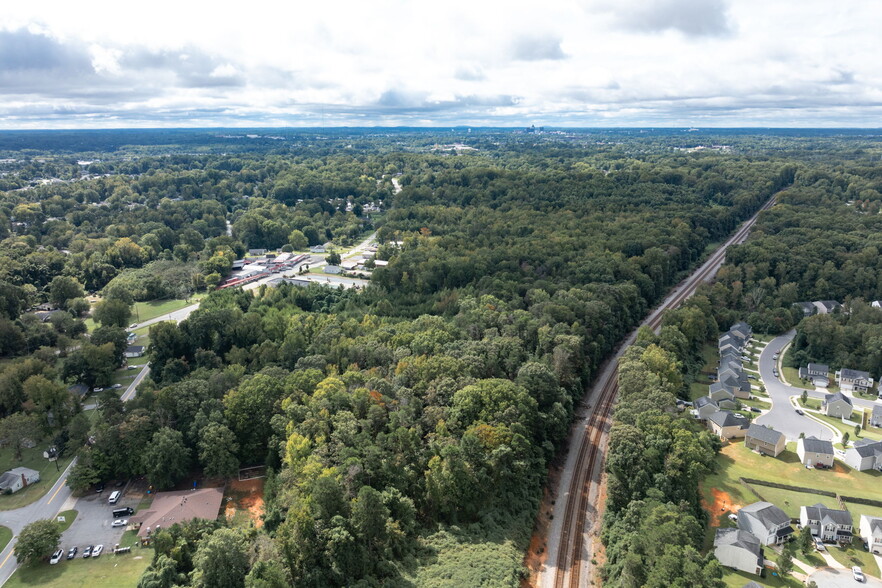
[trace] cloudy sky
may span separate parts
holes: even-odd
[[[173,127],[227,126],[438,125],[677,126],[882,127],[882,3],[866,0],[446,0],[292,0],[107,2],[103,1],[7,0],[0,12],[0,128]]]

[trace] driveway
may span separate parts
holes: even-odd
[[[882,581],[865,575],[865,583],[861,584],[855,581],[853,577],[850,569],[840,569],[824,568],[810,575],[808,579],[817,583],[820,588],[854,588],[857,586],[866,586],[876,588],[882,588]]]
[[[84,546],[104,544],[106,550],[111,550],[120,541],[125,529],[121,527],[116,528],[110,527],[113,520],[112,509],[130,506],[135,509],[140,501],[136,498],[128,498],[125,493],[125,489],[109,485],[103,493],[90,492],[77,500],[74,508],[79,512],[75,522],[61,537],[61,547],[66,550],[73,546],[79,546],[81,555]],[[107,500],[111,492],[118,489],[123,490],[123,495],[116,505],[110,505]]]
[[[804,390],[786,384],[772,373],[777,363],[771,357],[791,342],[795,335],[795,330],[792,330],[772,340],[760,354],[759,362],[760,376],[773,405],[769,412],[756,419],[757,423],[772,427],[786,436],[789,441],[797,441],[800,433],[826,440],[834,440],[835,435],[831,429],[808,417],[798,415],[789,400],[790,396],[800,396]],[[849,396],[855,407],[871,408],[878,403],[871,400]],[[823,399],[827,393],[815,390],[807,390],[809,398]]]

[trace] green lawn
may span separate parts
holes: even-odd
[[[823,495],[790,491],[766,486],[754,485],[754,489],[758,493],[767,501],[779,507],[791,518],[798,518],[800,513],[800,506],[809,506],[821,503],[830,508],[839,508],[836,498]]]
[[[756,499],[750,499],[751,494],[737,481],[742,477],[828,491],[845,495],[876,499],[880,499],[879,489],[882,484],[882,473],[874,470],[858,472],[836,460],[834,470],[807,469],[799,463],[794,443],[788,443],[786,450],[776,458],[760,456],[745,448],[743,442],[739,441],[725,446],[717,458],[717,472],[707,477],[701,486],[708,492],[714,487],[730,493],[734,492],[733,501],[742,504],[748,504]],[[767,487],[756,487],[757,491],[765,496]],[[859,505],[855,505],[855,511],[860,512]]]
[[[205,297],[205,293],[200,293],[192,296],[189,300],[175,299],[156,300],[145,302],[139,302],[135,303],[132,313],[132,322],[143,322],[180,309],[195,303]]]
[[[843,424],[840,419],[826,416],[826,415],[812,413],[812,416],[834,427],[842,433],[848,432],[850,437],[850,443],[862,439],[882,440],[882,436],[874,430],[862,430],[859,436],[855,437],[854,426]]]
[[[766,577],[762,578],[758,576],[727,568],[724,567],[724,571],[723,580],[728,588],[741,588],[746,584],[752,581],[764,586],[774,588],[782,587],[791,588],[803,587],[802,583],[791,577],[784,579],[772,575],[772,570],[766,570]]]
[[[780,372],[782,379],[787,383],[794,387],[802,389],[813,390],[816,388],[810,384],[804,383],[799,378],[797,369],[792,367],[782,366]]]
[[[72,459],[72,456],[67,456],[58,460],[56,469],[56,462],[50,462],[41,455],[46,448],[47,442],[39,442],[34,448],[22,450],[23,457],[22,461],[15,460],[12,450],[8,448],[0,449],[0,473],[15,467],[26,467],[39,471],[41,476],[40,481],[13,494],[0,496],[0,510],[13,510],[32,503],[44,496],[47,492],[53,486]]]
[[[830,545],[827,546],[827,550],[834,559],[845,567],[850,568],[856,565],[861,567],[864,573],[875,577],[879,577],[880,571],[875,559],[869,552],[863,550],[859,539],[855,539],[854,543],[845,548],[841,548]]]
[[[76,518],[78,514],[77,510],[72,509],[58,513],[57,517],[64,517],[64,522],[58,522],[60,529],[62,533],[68,529],[72,525]]]
[[[121,587],[134,588],[138,583],[140,576],[152,560],[152,550],[136,548],[130,554],[116,555],[106,552],[96,559],[92,558],[85,559],[78,557],[70,561],[63,559],[59,564],[53,565],[43,562],[23,566],[16,571],[5,584],[5,588],[21,588],[37,586],[44,588],[86,587],[91,588],[114,588]]]
[[[13,536],[12,531],[8,528],[4,526],[0,526],[0,552],[4,549]]]
[[[802,398],[798,397],[797,401],[800,406],[804,408],[807,408],[816,410],[820,410],[821,406],[821,400],[812,398],[807,398],[805,402],[803,402]]]

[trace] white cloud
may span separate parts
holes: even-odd
[[[402,0],[299,2],[217,2],[207,11],[203,4],[163,0],[125,10],[106,0],[80,4],[53,1],[7,3],[0,18],[0,126],[99,125],[156,120],[156,124],[242,124],[269,120],[313,125],[322,111],[338,124],[504,124],[631,125],[877,125],[882,74],[877,47],[882,5],[860,0],[649,0],[449,1],[429,3]],[[39,104],[31,113],[18,104]]]

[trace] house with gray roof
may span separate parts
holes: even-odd
[[[721,528],[716,530],[714,541],[714,555],[722,565],[748,573],[758,575],[762,572],[764,565],[763,548],[758,538],[750,532],[732,528]]]
[[[826,300],[824,301],[813,301],[812,303],[815,307],[818,314],[829,314],[841,309],[841,304],[834,300]]]
[[[864,471],[872,469],[882,469],[882,441],[878,441],[869,439],[861,439],[850,445],[845,451],[843,461],[852,468],[859,471]]]
[[[865,393],[872,389],[874,384],[874,380],[868,372],[843,368],[835,373],[835,379],[842,392],[852,393],[860,392]]]
[[[800,438],[797,443],[797,454],[802,464],[808,466],[816,466],[819,464],[825,467],[833,467],[834,451],[832,441],[820,440],[813,436],[803,438]]]
[[[748,531],[757,537],[762,545],[775,545],[784,543],[793,535],[794,531],[790,519],[783,510],[768,502],[757,502],[741,508],[737,515],[739,529]]]
[[[826,364],[808,363],[806,367],[800,367],[798,371],[799,377],[810,382],[817,387],[821,387],[826,388],[829,384],[829,368]]]
[[[765,455],[769,455],[776,457],[786,448],[786,438],[782,433],[773,429],[757,424],[751,424],[748,429],[745,436],[745,446],[750,449]]]
[[[746,343],[746,339],[731,333],[726,333],[718,338],[718,349],[722,352],[726,347],[731,347],[739,351],[742,351]]]
[[[704,421],[712,414],[719,411],[719,405],[708,396],[703,396],[696,399],[693,403],[693,413],[697,419]]]
[[[30,485],[40,481],[40,475],[39,471],[24,467],[16,467],[0,475],[0,493],[5,494],[10,494],[18,491]]]
[[[882,404],[874,404],[870,418],[870,425],[874,427],[878,427],[882,428]]]
[[[708,396],[718,404],[722,408],[728,408],[733,409],[736,407],[734,394],[729,388],[720,382],[715,382],[710,385]]]
[[[822,413],[830,417],[850,419],[853,411],[853,405],[851,399],[841,393],[829,394],[825,395],[824,401],[822,403]]]
[[[741,337],[745,340],[749,340],[752,335],[752,329],[748,323],[744,321],[739,321],[730,328],[728,332],[737,335]]]
[[[816,308],[813,303],[805,301],[807,302],[795,302],[792,306],[799,308],[802,312],[804,317],[812,316],[816,312]]]
[[[859,528],[861,537],[866,541],[870,552],[876,554],[882,554],[882,518],[865,515],[861,515]]]
[[[725,440],[744,437],[749,426],[750,422],[747,418],[739,414],[724,410],[720,410],[710,415],[707,420],[708,428],[717,436]]]
[[[826,542],[850,543],[852,539],[853,529],[853,523],[851,515],[847,510],[830,509],[821,503],[810,506],[800,506],[800,521],[803,527],[809,527],[813,535]]]

